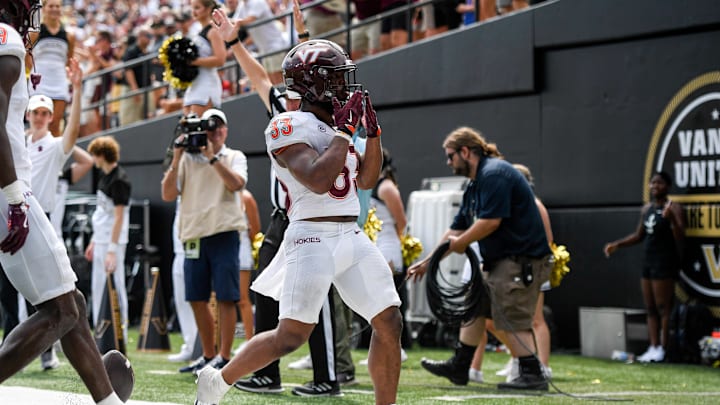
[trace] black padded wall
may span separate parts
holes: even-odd
[[[568,246],[572,254],[571,272],[560,288],[547,294],[547,301],[555,312],[560,347],[579,347],[578,310],[580,306],[643,307],[639,291],[641,248],[621,250],[609,260],[602,255],[603,243],[629,233],[636,227],[643,194],[644,166],[653,130],[668,102],[687,82],[701,74],[719,69],[720,1],[704,0],[685,2],[646,0],[558,0],[483,24],[479,24],[359,61],[358,79],[370,90],[383,127],[383,142],[393,153],[404,198],[419,187],[423,178],[450,175],[440,144],[448,132],[464,124],[481,130],[510,161],[528,164],[536,179],[536,190],[549,207],[556,240]],[[160,201],[161,161],[177,120],[177,114],[114,132],[122,146],[122,162],[133,179],[135,198],[150,198],[153,207],[151,240],[162,249],[167,264],[172,255],[169,233],[174,204]],[[268,119],[256,94],[248,94],[223,103],[230,122],[229,145],[244,151],[249,156],[249,187],[258,201],[264,222],[269,216],[269,166],[262,133]],[[87,181],[77,187],[88,189]]]

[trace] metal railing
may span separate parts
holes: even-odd
[[[413,42],[413,22],[415,10],[426,5],[433,3],[433,0],[424,0],[418,1],[408,0],[406,5],[373,16],[353,24],[350,18],[352,12],[350,0],[347,4],[344,26],[321,34],[311,33],[314,38],[328,38],[344,33],[346,37],[346,48],[349,54],[353,51],[351,31],[360,27],[380,22],[384,18],[403,13],[407,14],[408,44]],[[149,103],[151,99],[149,94],[160,89],[168,89],[170,85],[159,77],[155,83],[148,86],[129,91],[122,95],[114,96],[108,91],[102,94],[100,99],[83,106],[83,112],[99,109],[101,119],[99,128],[101,132],[124,124],[115,125],[110,114],[110,105],[141,94],[143,98],[143,109],[142,120],[146,119],[151,116],[151,112],[155,112],[155,106],[150,112]],[[97,71],[87,75],[83,80],[85,85],[95,79],[99,79],[101,84],[105,80],[111,81],[121,73],[142,63],[144,76],[150,78],[150,73],[154,66],[159,72],[165,68],[158,67],[157,52],[150,54]],[[290,32],[295,32],[295,25],[292,17],[293,9],[288,9],[271,17],[248,24],[244,27],[248,29],[267,24],[273,24],[279,20],[288,18],[290,26]],[[221,72],[233,70],[235,74],[230,76],[240,79],[243,75],[242,70],[236,60],[232,59],[217,69]],[[258,60],[279,54],[284,54],[296,44],[295,37],[291,34],[289,47],[284,49],[260,54],[256,56]],[[332,0],[317,0],[301,6],[301,11],[321,5]],[[475,2],[475,8],[476,22],[479,15],[479,2]]]

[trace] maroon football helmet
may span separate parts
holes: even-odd
[[[285,83],[287,89],[297,92],[307,101],[313,103],[319,102],[324,103],[329,102],[336,96],[341,102],[346,100],[350,91],[362,86],[355,83],[354,76],[356,66],[349,58],[348,54],[338,45],[331,41],[318,39],[308,41],[300,44],[291,49],[285,57],[282,66]]]
[[[0,0],[0,21],[4,22],[14,27],[25,40],[27,46],[27,34],[30,32],[36,32],[40,30],[42,0]]]

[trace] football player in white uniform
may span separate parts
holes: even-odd
[[[300,111],[282,113],[272,119],[265,132],[268,153],[278,177],[288,191],[290,224],[286,232],[280,251],[252,287],[257,291],[280,300],[280,322],[276,329],[258,334],[221,370],[204,369],[199,373],[196,404],[217,404],[235,380],[294,350],[306,341],[318,319],[318,314],[331,284],[335,285],[341,297],[352,309],[370,322],[373,328],[369,357],[369,371],[374,384],[376,404],[393,404],[396,400],[400,369],[400,345],[401,319],[398,307],[400,302],[384,257],[355,222],[360,211],[357,188],[370,189],[375,185],[382,165],[380,130],[369,97],[356,90],[348,100],[350,85],[347,78],[356,68],[343,49],[333,42],[322,40],[311,40],[294,47],[283,60],[283,71],[287,88],[302,95],[303,99]],[[362,116],[369,137],[364,158],[361,162],[351,142],[351,135]]]
[[[75,288],[76,279],[63,245],[57,237],[48,219],[30,190],[31,164],[25,144],[23,119],[28,101],[28,90],[25,76],[24,59],[28,32],[39,28],[41,0],[1,0],[0,5],[0,122],[0,188],[0,206],[8,205],[9,209],[0,211],[0,217],[7,227],[0,227],[0,262],[10,281],[38,310],[11,332],[0,347],[0,382],[4,381],[26,366],[59,338],[62,342],[65,354],[84,382],[96,403],[104,405],[123,404],[115,393],[107,375],[88,325],[84,297]]]

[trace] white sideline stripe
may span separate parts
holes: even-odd
[[[447,395],[429,398],[434,400],[452,402],[462,402],[466,400],[481,399],[496,399],[548,397],[567,397],[564,395],[555,393],[551,394],[534,394],[529,392],[527,395],[519,394],[493,394],[471,395],[463,395],[453,396]],[[648,391],[624,391],[620,392],[609,392],[587,393],[568,393],[576,397],[610,397],[633,396],[646,396],[669,395],[678,395],[678,392]],[[720,397],[720,392],[694,392],[690,393],[683,393],[682,395],[690,397],[698,396],[699,397]]]
[[[2,403],[10,403],[28,405],[94,405],[94,402],[89,394],[80,394],[23,387],[11,386],[0,386],[0,398],[2,398]],[[130,399],[126,404],[129,405],[180,405],[175,403],[138,401]]]

